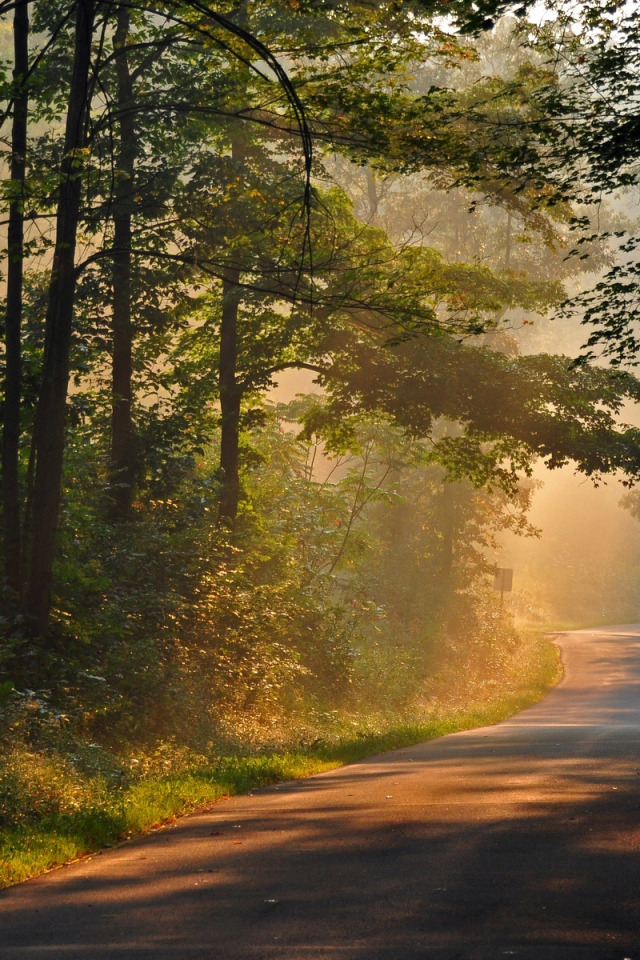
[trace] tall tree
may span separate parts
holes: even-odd
[[[64,414],[71,355],[74,292],[79,271],[74,252],[80,223],[88,235],[91,267],[103,262],[113,296],[110,486],[114,518],[127,516],[133,483],[132,366],[147,363],[149,383],[159,384],[173,331],[156,350],[157,330],[143,329],[134,287],[150,264],[174,264],[184,287],[213,282],[219,299],[216,326],[224,444],[221,516],[231,518],[238,503],[238,448],[242,396],[264,387],[282,366],[309,363],[332,368],[326,382],[344,406],[379,406],[412,426],[411,383],[423,391],[420,416],[447,415],[476,430],[465,449],[467,458],[479,457],[488,435],[494,442],[492,468],[475,474],[490,479],[506,456],[523,465],[532,449],[558,459],[577,451],[582,463],[597,463],[592,448],[580,455],[578,439],[597,422],[593,409],[571,421],[574,433],[549,415],[550,392],[530,401],[527,431],[507,415],[485,422],[466,406],[467,386],[453,368],[474,369],[467,353],[455,353],[454,340],[485,330],[487,314],[505,302],[532,303],[540,296],[526,280],[489,275],[477,265],[445,265],[431,250],[397,250],[384,237],[352,224],[346,234],[331,223],[346,216],[317,195],[316,228],[312,225],[311,138],[383,173],[426,171],[444,189],[461,182],[548,237],[554,215],[567,216],[539,163],[548,147],[542,116],[529,108],[546,77],[540,70],[523,70],[510,84],[494,81],[465,92],[444,84],[419,87],[412,78],[412,62],[429,59],[444,65],[444,72],[473,54],[432,19],[446,8],[468,13],[470,4],[361,2],[348,8],[320,3],[230,5],[225,15],[196,0],[159,6],[166,18],[119,3],[79,2],[75,9],[75,53],[66,112],[64,155],[59,162],[54,143],[47,159],[58,174],[56,234],[45,330],[44,365],[32,447],[32,485],[29,498],[26,612],[36,635],[44,633],[52,574],[64,444]],[[241,122],[269,132],[249,164],[230,153],[231,134]],[[492,393],[491,376],[495,374],[506,398],[513,395],[515,373],[478,350],[478,366],[488,377],[475,391]],[[599,460],[601,470],[630,461],[613,421],[604,419],[600,439],[613,445]],[[384,401],[364,395],[355,362],[387,384]],[[88,154],[90,110],[92,147],[101,139],[105,168],[115,168],[113,191]],[[566,370],[550,362],[544,375],[555,376],[560,408],[568,410]],[[144,73],[148,55],[162,60],[164,75],[157,74],[160,97]],[[436,361],[449,376],[451,401],[438,399]],[[151,292],[159,316],[169,297],[159,284]],[[111,70],[111,107],[96,121]],[[101,44],[92,60],[93,17],[99,17]],[[633,394],[634,387],[621,381],[610,387],[616,397]],[[589,381],[596,395],[609,404],[606,383]],[[414,346],[418,372],[413,380],[403,365],[411,362]],[[162,137],[173,138],[175,153],[165,154]],[[405,412],[392,400],[394,390],[407,401]],[[146,207],[135,232],[138,202]],[[103,54],[110,39],[116,44],[112,56]],[[77,310],[103,309],[97,300]],[[185,305],[174,329],[188,320]],[[313,269],[308,254],[315,228]],[[93,78],[100,92],[90,105]],[[536,135],[528,140],[520,131],[528,126]],[[429,334],[418,348],[417,331]]]
[[[19,454],[20,432],[22,327],[24,255],[25,183],[26,175],[27,149],[29,50],[29,16],[27,0],[15,5],[13,27],[14,51],[13,86],[12,92],[13,110],[11,151],[11,192],[7,244],[7,278],[5,324],[5,373],[2,442],[2,508],[3,554],[5,583],[9,590],[9,608],[15,608],[21,589],[21,529],[20,520],[22,509],[19,482]]]
[[[75,289],[81,265],[75,259],[79,224],[87,225],[94,249],[88,263],[107,257],[113,264],[114,313],[113,318],[111,486],[113,497],[113,518],[125,516],[130,503],[133,477],[132,404],[132,221],[137,130],[132,118],[149,109],[150,90],[146,90],[146,104],[133,101],[133,74],[130,67],[127,36],[131,34],[131,17],[128,6],[119,3],[101,5],[81,0],[75,4],[74,53],[67,100],[63,154],[58,167],[55,239],[44,335],[44,359],[32,441],[26,523],[27,562],[23,609],[31,632],[40,637],[45,633],[51,589],[60,498],[65,435],[65,411],[70,370]],[[138,46],[152,48],[151,60],[173,46],[177,37],[190,51],[213,48],[222,62],[228,54],[244,63],[247,48],[269,66],[274,76],[294,117],[294,127],[302,135],[304,163],[308,185],[311,152],[302,104],[279,61],[257,37],[231,19],[191,0],[177,9],[170,5],[164,26],[176,27],[149,43],[143,36]],[[96,130],[89,131],[93,92],[99,88],[98,76],[106,61],[103,43],[115,26],[113,63],[116,77],[116,188],[106,200],[113,220],[114,244],[106,249],[104,227],[89,209],[82,210],[83,195],[88,200],[97,175],[89,157]],[[161,117],[201,111],[214,116],[225,109],[198,99],[187,83],[179,93],[171,84],[167,92],[175,98],[159,104]],[[193,252],[169,254],[152,241],[149,249],[137,254],[194,264]],[[92,59],[93,24],[99,11],[100,42]],[[61,37],[68,11],[63,11],[50,36]],[[189,164],[183,161],[180,175],[189,178]],[[150,208],[154,207],[155,184],[150,185]],[[230,48],[226,35],[231,35],[239,50]],[[161,224],[167,238],[171,227]],[[226,263],[217,274],[225,277]],[[111,129],[112,116],[104,129]]]
[[[116,26],[113,39],[115,68],[117,77],[117,123],[119,138],[116,160],[116,181],[112,212],[114,227],[113,252],[113,311],[111,448],[110,467],[111,476],[110,493],[112,502],[111,515],[114,520],[125,520],[129,513],[133,489],[135,468],[134,457],[134,431],[132,419],[133,389],[132,380],[133,364],[132,360],[133,338],[132,305],[132,220],[134,207],[136,140],[133,85],[127,48],[130,34],[130,10],[124,3],[118,8]]]
[[[32,448],[33,485],[28,506],[27,526],[30,537],[24,612],[30,629],[36,636],[43,636],[47,629],[62,478],[65,421],[76,275],[75,255],[83,181],[82,172],[86,157],[87,122],[91,89],[91,56],[96,0],[77,0],[74,34],[74,57],[68,97],[63,156],[60,164],[55,242],[46,319],[42,383],[38,400]]]
[[[238,382],[237,364],[238,360],[238,318],[241,292],[239,287],[240,271],[236,268],[230,267],[222,283],[219,366],[220,428],[220,457],[221,491],[219,499],[218,517],[221,523],[232,524],[237,515],[240,493],[239,456],[242,390]]]

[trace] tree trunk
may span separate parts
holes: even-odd
[[[441,528],[442,534],[439,577],[440,585],[440,595],[443,608],[447,608],[452,597],[454,585],[454,557],[455,543],[458,532],[457,528],[456,507],[456,492],[457,486],[449,482],[442,482],[441,514]]]
[[[31,634],[43,638],[47,629],[61,490],[66,408],[75,283],[75,252],[83,179],[83,151],[86,141],[86,123],[89,106],[89,76],[95,0],[77,0],[76,9],[74,60],[69,94],[65,133],[65,149],[62,163],[56,222],[56,235],[45,327],[45,344],[42,381],[36,412],[32,452],[34,477],[29,516],[30,549],[24,612]]]
[[[13,611],[18,600],[21,587],[21,542],[19,472],[20,405],[21,399],[21,336],[23,296],[24,228],[24,187],[26,171],[28,104],[27,78],[29,69],[28,52],[29,28],[28,6],[26,1],[16,6],[14,13],[14,100],[12,134],[11,178],[13,191],[9,212],[8,235],[8,254],[5,329],[5,375],[3,407],[2,454],[2,490],[4,579],[8,592],[8,609]]]
[[[112,394],[110,479],[111,519],[116,522],[126,520],[130,511],[134,486],[135,466],[134,433],[132,419],[132,353],[133,333],[131,313],[131,276],[132,256],[131,249],[135,159],[136,151],[134,116],[132,109],[133,89],[126,46],[130,28],[129,7],[121,6],[118,10],[116,31],[114,36],[115,64],[118,85],[119,149],[116,167],[118,172],[113,208],[114,228]]]
[[[379,199],[377,191],[377,186],[374,174],[370,168],[366,168],[367,189],[369,208],[369,215],[372,220],[377,216],[378,211]]]
[[[239,465],[240,410],[242,394],[242,389],[237,380],[237,333],[240,292],[238,284],[240,272],[237,268],[229,268],[223,281],[222,296],[222,313],[220,339],[219,383],[221,411],[221,435],[220,470],[222,481],[218,513],[218,522],[232,526],[237,516],[240,492]]]

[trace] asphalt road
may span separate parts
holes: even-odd
[[[543,702],[505,723],[391,753],[330,773],[225,801],[170,828],[0,894],[0,957],[4,960],[322,960],[601,960],[640,959],[640,624],[560,636],[566,678]]]

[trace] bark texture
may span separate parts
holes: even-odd
[[[133,391],[132,384],[133,365],[132,360],[133,333],[131,301],[132,241],[132,227],[136,149],[136,138],[133,107],[133,86],[126,46],[130,30],[129,7],[121,6],[118,11],[116,32],[114,36],[115,66],[117,75],[119,144],[113,213],[114,225],[112,389],[110,479],[111,519],[116,522],[126,520],[130,512],[135,480],[135,442],[132,414]]]
[[[239,279],[240,271],[236,269],[229,269],[223,283],[220,347],[219,381],[221,412],[221,435],[220,468],[222,483],[218,514],[219,522],[232,526],[237,516],[240,492],[239,469],[239,444],[242,389],[237,379],[238,317],[240,298]]]
[[[8,253],[5,324],[5,375],[3,405],[2,456],[3,559],[5,585],[8,589],[7,601],[12,609],[17,603],[21,586],[21,500],[19,482],[19,457],[21,378],[21,337],[23,302],[24,226],[24,191],[26,167],[28,109],[29,31],[28,5],[26,1],[16,6],[14,13],[14,89],[11,160],[11,177],[13,193],[9,211],[8,234]]]
[[[30,552],[24,611],[31,634],[42,638],[47,631],[61,490],[66,407],[75,285],[76,281],[75,254],[83,180],[87,114],[89,109],[91,48],[95,7],[94,0],[77,0],[76,9],[74,59],[70,85],[65,130],[65,150],[61,168],[56,223],[56,235],[45,327],[45,345],[42,382],[37,407],[32,449],[33,483],[29,507]]]

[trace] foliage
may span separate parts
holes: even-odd
[[[625,4],[590,2],[578,4],[556,0],[545,5],[545,15],[523,20],[516,29],[539,61],[542,83],[528,87],[524,98],[530,121],[521,132],[525,152],[545,157],[544,172],[550,197],[562,204],[570,200],[573,213],[569,258],[598,267],[591,259],[593,242],[610,246],[609,266],[592,287],[568,299],[564,307],[565,316],[589,327],[580,362],[592,362],[602,355],[611,366],[635,365],[638,349],[637,322],[638,278],[635,252],[638,244],[635,224],[610,228],[592,219],[593,231],[583,231],[594,210],[599,213],[604,198],[611,197],[614,202],[629,201],[629,190],[637,185],[638,69],[640,38],[636,13]],[[522,168],[522,157],[517,154],[504,160],[516,176]],[[505,12],[510,4],[480,4],[491,14]],[[526,168],[527,183],[535,183],[540,173],[534,166]],[[517,14],[523,16],[531,4],[522,3]]]
[[[58,290],[55,272],[50,277],[44,352],[34,355],[37,417],[22,416],[22,461],[13,501],[24,506],[26,584],[14,600],[43,642],[54,558],[68,365],[83,389],[89,376],[98,384],[81,401],[96,425],[111,403],[111,433],[103,420],[100,451],[111,450],[108,468],[113,474],[117,411],[125,401],[129,432],[127,480],[143,498],[169,446],[195,449],[214,434],[201,405],[232,400],[232,419],[250,421],[253,394],[269,388],[278,369],[301,364],[317,367],[328,390],[362,403],[357,378],[416,358],[423,372],[425,355],[460,372],[436,398],[430,374],[412,380],[411,418],[398,415],[410,384],[392,384],[396,397],[376,397],[368,406],[427,437],[432,419],[444,415],[460,424],[464,434],[439,448],[454,477],[511,482],[535,453],[555,464],[574,457],[587,473],[634,467],[627,448],[634,438],[616,429],[613,419],[573,410],[565,427],[567,404],[557,403],[570,377],[560,364],[548,361],[543,376],[559,383],[553,396],[527,397],[524,424],[470,416],[466,381],[470,365],[484,369],[485,377],[472,392],[473,408],[484,412],[496,400],[492,377],[502,385],[502,410],[515,391],[508,378],[518,376],[533,386],[541,371],[474,351],[468,339],[490,330],[507,310],[542,313],[562,299],[561,271],[523,270],[490,268],[478,258],[456,263],[422,242],[390,239],[379,226],[360,222],[340,189],[319,189],[332,164],[322,155],[336,152],[368,168],[371,176],[423,174],[440,192],[464,186],[470,199],[504,211],[549,248],[558,247],[573,210],[556,192],[555,167],[547,176],[551,97],[559,78],[536,55],[505,58],[503,75],[481,75],[482,45],[453,34],[439,18],[439,7],[361,3],[357,21],[341,6],[278,4],[251,3],[246,10],[202,11],[187,2],[155,13],[129,10],[123,33],[118,5],[100,5],[91,32],[103,31],[105,43],[87,43],[85,70],[91,91],[79,104],[72,66],[73,22],[56,2],[39,11],[28,86],[32,112],[28,153],[30,176],[10,189],[28,197],[40,234],[30,233],[23,252],[28,276],[56,243],[59,257],[78,246],[68,286]],[[614,407],[634,391],[629,380],[606,382],[589,371],[590,397]],[[70,236],[57,235],[53,216],[67,190],[74,193],[74,222],[58,217]],[[87,123],[67,125],[78,141],[66,152],[60,134],[73,103]],[[241,450],[222,463],[228,439],[221,442],[220,500]],[[38,324],[42,305],[25,298],[26,327]],[[221,349],[226,307],[235,310],[232,339]],[[38,495],[30,498],[24,484],[28,449]],[[115,288],[123,255],[128,258],[126,289]],[[126,322],[115,318],[115,302],[127,299]],[[47,93],[54,73],[65,80],[56,94]],[[111,516],[120,484],[111,476]],[[114,372],[106,401],[107,366]],[[124,362],[120,335],[128,327]],[[117,231],[127,217],[127,241]],[[56,383],[55,406],[46,399]],[[206,374],[217,363],[218,378]]]
[[[187,466],[178,456],[180,482],[166,485],[174,469],[167,463],[152,499],[137,505],[137,515],[126,528],[114,530],[101,513],[101,497],[96,495],[105,479],[83,452],[92,435],[70,451],[58,591],[54,603],[56,630],[46,651],[34,651],[15,625],[5,648],[4,669],[21,692],[28,687],[75,735],[108,744],[131,738],[150,743],[170,733],[198,750],[230,726],[281,723],[285,717],[356,701],[365,705],[385,661],[390,703],[408,703],[427,671],[440,617],[447,616],[447,601],[492,569],[484,558],[496,529],[524,524],[503,494],[476,494],[471,487],[457,486],[455,516],[451,526],[437,468],[429,465],[425,446],[405,439],[396,429],[375,421],[362,423],[353,452],[334,465],[334,478],[322,482],[310,466],[315,449],[289,430],[309,399],[266,413],[266,424],[245,438],[254,445],[253,466],[246,474],[247,497],[233,536],[210,522],[216,495],[215,452]],[[452,554],[449,589],[443,591],[443,544]],[[404,534],[405,550],[399,553],[396,529],[415,527],[415,535]],[[411,583],[424,585],[411,599]]]
[[[573,364],[569,358],[540,355],[514,358],[490,349],[476,349],[446,337],[415,337],[382,351],[365,339],[349,344],[342,358],[321,377],[331,396],[329,407],[307,416],[307,429],[325,432],[337,448],[351,435],[350,424],[361,413],[390,415],[412,435],[434,439],[433,459],[445,465],[453,478],[469,477],[477,487],[487,484],[515,490],[519,471],[530,472],[533,457],[541,457],[551,469],[573,459],[582,472],[596,478],[620,467],[633,477],[637,468],[637,429],[617,423],[624,393],[634,400],[638,395],[638,382],[631,376]],[[442,416],[467,428],[439,439],[433,427]]]

